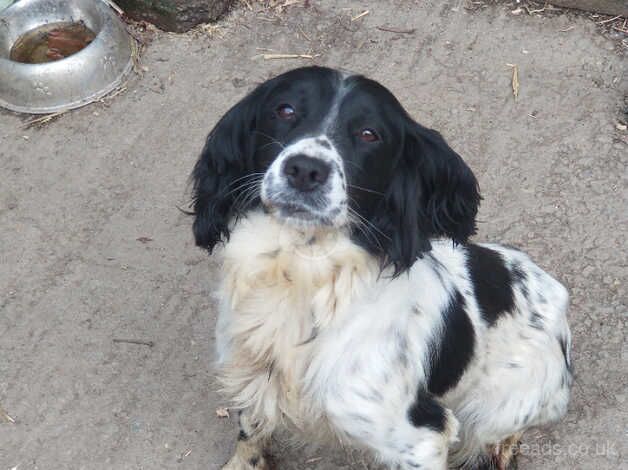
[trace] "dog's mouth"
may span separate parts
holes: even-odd
[[[292,202],[264,201],[264,206],[268,212],[278,219],[285,222],[301,226],[327,226],[331,225],[331,221],[328,216],[320,213],[314,209],[298,203]]]

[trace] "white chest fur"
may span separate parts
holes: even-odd
[[[303,395],[308,368],[316,352],[319,334],[342,321],[352,300],[375,282],[378,272],[376,262],[363,250],[354,244],[343,234],[335,232],[297,230],[280,224],[270,217],[261,213],[254,213],[239,222],[224,250],[224,281],[221,294],[223,305],[218,326],[219,350],[223,364],[221,378],[229,394],[234,397],[238,407],[248,407],[263,429],[272,429],[284,415],[299,427],[303,421],[311,421],[312,415],[318,413]]]

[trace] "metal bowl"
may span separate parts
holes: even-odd
[[[132,67],[132,40],[113,10],[102,0],[21,0],[0,12],[0,106],[19,112],[38,114],[53,113],[79,107],[102,97],[118,86]],[[22,34],[49,23],[82,21],[96,35],[95,39],[81,50],[65,58],[51,62],[35,64],[17,62],[10,59],[11,48]]]

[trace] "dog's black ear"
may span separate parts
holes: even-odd
[[[481,198],[478,183],[472,171],[463,160],[445,141],[439,133],[412,122],[412,126],[404,147],[406,158],[414,159],[420,184],[420,228],[430,237],[447,237],[458,243],[465,243],[469,237],[476,233],[476,217]]]
[[[371,219],[380,234],[378,245],[385,253],[384,264],[394,266],[395,276],[410,268],[421,254],[431,249],[430,238],[448,237],[457,243],[464,243],[476,230],[475,220],[480,200],[478,184],[472,172],[459,155],[450,148],[439,133],[411,121],[404,136],[402,149],[389,187],[383,199]]]
[[[263,89],[259,87],[233,107],[223,116],[208,136],[204,148],[191,176],[193,184],[193,212],[195,217],[193,228],[196,245],[207,249],[211,252],[217,243],[228,239],[230,223],[237,214],[236,202],[251,181],[246,177],[254,172],[253,157],[258,106]]]

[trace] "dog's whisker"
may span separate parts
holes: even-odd
[[[362,191],[379,195],[384,196],[385,196],[385,194],[374,190],[372,190],[355,185],[351,184],[348,184],[348,186]]]
[[[271,143],[279,145],[282,149],[285,148],[285,145],[275,138],[263,132],[258,130],[254,130],[253,132],[269,139],[270,141],[271,139]]]
[[[364,168],[360,165],[350,160],[346,159],[347,160],[343,160],[343,164],[350,164],[362,172],[364,172]]]
[[[261,150],[273,145],[278,145],[284,148],[280,142],[272,141],[274,142],[270,142],[259,147],[260,151]]]
[[[254,173],[250,173],[241,177],[235,179],[229,183],[228,187],[230,187],[237,183],[247,179],[256,178],[263,176],[266,173],[262,172],[256,172]]]
[[[249,186],[245,189],[238,195],[234,201],[234,206],[239,212],[243,211],[246,207],[256,197],[253,197],[249,202],[249,198],[251,194],[259,194],[260,189],[259,186],[254,184]]]
[[[232,189],[224,195],[226,197],[232,194],[237,191],[240,191],[247,188],[247,187],[256,185],[260,183],[262,179],[263,178],[259,178],[254,180],[245,182],[235,188]]]
[[[356,212],[349,208],[350,219],[351,223],[360,230],[363,235],[368,239],[372,239],[379,247],[383,251],[384,249],[380,241],[377,236],[373,233],[372,229],[368,226],[361,220],[359,218],[355,218],[355,216],[360,216]]]
[[[361,221],[369,226],[378,233],[385,238],[390,241],[390,237],[385,234],[377,227],[371,222],[367,219],[362,216],[357,212],[349,207],[349,211],[359,218]]]

